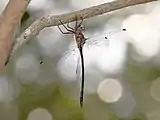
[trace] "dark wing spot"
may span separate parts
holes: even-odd
[[[108,39],[106,36],[105,39]]]
[[[122,31],[126,31],[126,29],[122,29]]]

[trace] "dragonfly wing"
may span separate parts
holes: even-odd
[[[81,67],[80,60],[80,56],[79,56],[77,61],[77,65],[76,70],[77,80],[80,80],[81,76]]]

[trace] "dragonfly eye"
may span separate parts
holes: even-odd
[[[80,25],[80,29],[82,30],[86,30],[85,29],[83,25]]]

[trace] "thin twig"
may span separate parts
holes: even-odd
[[[84,19],[96,16],[101,15],[105,13],[109,12],[123,8],[130,6],[141,4],[154,1],[158,1],[156,0],[118,0],[113,2],[103,4],[96,6],[95,6],[85,9],[78,11],[73,12],[71,13],[59,15],[48,15],[41,18],[32,23],[20,36],[17,40],[16,44],[15,44],[11,53],[11,57],[15,51],[20,47],[34,36],[38,34],[39,34],[40,31],[46,27],[55,26],[62,24],[59,21],[61,20],[64,24],[66,23],[75,21],[75,15],[79,21],[81,17]]]

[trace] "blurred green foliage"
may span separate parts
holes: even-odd
[[[19,96],[16,101],[15,101],[19,108],[20,116],[20,120],[26,120],[26,119],[28,115],[33,109],[40,108],[44,108],[48,110],[52,115],[54,119],[55,120],[83,120],[83,109],[80,108],[79,104],[75,101],[65,97],[60,93],[60,88],[58,87],[54,87],[54,85],[52,84],[44,86],[34,84],[32,85],[23,85]]]

